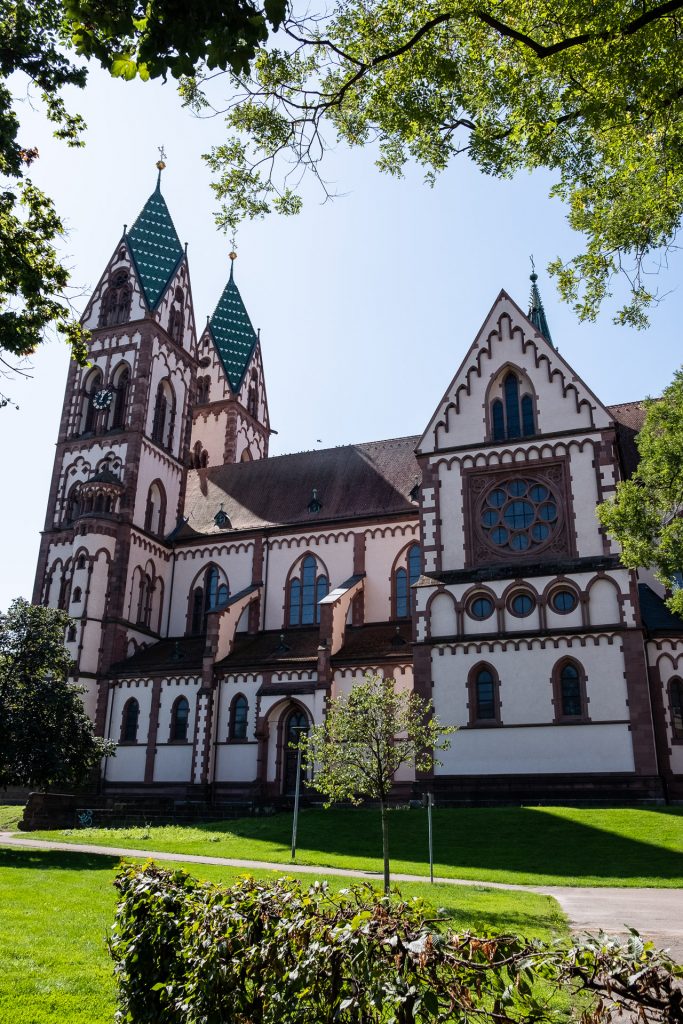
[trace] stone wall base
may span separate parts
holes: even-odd
[[[501,775],[481,776],[439,776],[416,783],[418,794],[432,790],[437,804],[441,806],[472,805],[481,806],[532,804],[612,804],[665,803],[666,795],[662,780],[659,776],[616,774]]]

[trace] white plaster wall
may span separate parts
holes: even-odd
[[[118,743],[121,735],[123,710],[127,701],[131,698],[137,699],[140,709],[138,724],[137,743],[142,746],[146,745],[149,729],[151,708],[152,680],[136,680],[118,684],[112,691],[108,711],[107,736]],[[121,759],[125,758],[125,750],[130,749],[127,745],[122,748]]]
[[[595,453],[592,445],[585,445],[580,450],[575,446],[571,447],[569,453],[569,466],[573,504],[573,526],[576,534],[577,552],[580,557],[600,556],[604,554],[603,545],[595,510],[600,500],[597,483],[596,470],[594,463]]]
[[[436,595],[430,606],[431,636],[450,636],[455,635],[457,630],[455,601],[449,592]]]
[[[225,407],[215,407],[202,405],[198,407],[193,419],[191,442],[190,448],[192,454],[195,444],[199,441],[208,454],[208,466],[224,465],[225,460],[224,456],[225,451],[228,411]],[[206,375],[206,371],[201,371],[202,375]]]
[[[192,751],[193,751],[192,743],[184,744],[177,744],[157,745],[154,769],[154,782],[168,782],[187,783],[191,782]]]
[[[138,471],[134,511],[134,523],[141,528],[144,528],[147,500],[150,486],[156,480],[160,480],[166,493],[166,514],[165,523],[160,535],[165,536],[175,527],[182,476],[181,468],[154,445],[143,439]]]
[[[391,580],[392,568],[399,554],[413,543],[420,543],[419,524],[415,521],[372,528],[365,531],[365,565],[366,575],[364,591],[365,622],[377,622],[386,621],[391,618]]]
[[[619,591],[610,578],[596,580],[590,587],[589,596],[589,611],[591,624],[612,624],[619,623],[621,619],[619,604]]]
[[[441,569],[461,569],[465,563],[465,527],[463,511],[463,483],[460,468],[456,462],[449,467],[442,462],[438,467],[439,489],[439,507],[441,523]]]
[[[210,563],[216,564],[224,573],[228,581],[231,595],[235,594],[251,585],[253,560],[253,541],[230,543],[220,543],[215,540],[209,540],[205,545],[178,549],[174,573],[173,604],[171,611],[170,635],[184,635],[187,630],[188,602],[191,589],[197,584],[197,579]]]

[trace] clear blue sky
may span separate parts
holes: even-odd
[[[484,178],[462,156],[431,190],[415,169],[402,181],[379,175],[371,151],[333,151],[326,173],[344,197],[323,205],[312,188],[301,216],[243,224],[239,233],[236,278],[255,327],[260,326],[272,425],[279,432],[272,440],[272,454],[417,433],[423,429],[499,290],[503,287],[525,308],[529,294],[529,253],[534,253],[553,339],[574,368],[607,404],[659,393],[680,363],[683,295],[678,287],[683,261],[678,255],[659,279],[660,290],[672,292],[653,313],[651,330],[643,334],[611,325],[619,295],[595,325],[579,325],[569,308],[560,303],[542,268],[551,258],[573,256],[581,242],[567,228],[561,203],[546,198],[551,179],[541,173],[505,182]],[[71,150],[51,139],[37,103],[23,102],[24,143],[41,149],[32,177],[52,195],[70,230],[63,247],[81,295],[74,302],[81,310],[126,224],[131,225],[155,184],[157,147],[164,144],[168,155],[162,188],[182,242],[188,241],[194,301],[199,326],[212,311],[227,279],[229,242],[213,225],[214,197],[201,155],[222,138],[221,118],[200,121],[181,109],[172,84],[121,83],[94,69],[86,92],[73,94],[70,105],[83,113],[89,126],[84,150]],[[51,472],[68,362],[65,346],[53,341],[35,354],[32,379],[7,385],[21,409],[1,409],[0,610],[16,595],[30,596]]]

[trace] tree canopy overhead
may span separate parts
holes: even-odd
[[[419,0],[343,0],[328,15],[287,13],[281,43],[260,49],[250,76],[232,76],[226,115],[229,139],[209,153],[225,225],[274,209],[295,213],[299,208],[301,171],[313,172],[324,187],[324,161],[327,144],[340,140],[352,146],[375,145],[381,171],[400,176],[408,160],[420,164],[431,183],[457,155],[466,154],[485,174],[506,178],[522,170],[548,169],[556,179],[550,193],[566,203],[570,225],[584,236],[585,248],[572,257],[560,256],[550,265],[561,293],[582,319],[594,319],[618,275],[627,274],[631,296],[616,319],[639,327],[646,325],[646,309],[656,296],[648,275],[674,244],[683,211],[683,0],[633,2],[629,0]],[[200,109],[216,92],[202,73],[183,85],[186,99]]]

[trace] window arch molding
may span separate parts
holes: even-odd
[[[467,619],[472,619],[475,621],[489,621],[491,626],[491,631],[497,631],[498,611],[504,605],[492,589],[482,584],[478,584],[466,591],[461,600],[463,610]],[[481,600],[490,601],[493,610],[488,615],[482,614],[472,614],[476,611],[473,606],[477,600]]]
[[[231,742],[248,742],[249,705],[247,697],[241,692],[234,695],[230,703],[229,713],[228,734],[228,740]]]
[[[111,275],[107,287],[103,294],[101,302],[98,327],[104,327],[117,326],[128,321],[130,317],[132,294],[130,275],[127,269],[117,269]]]
[[[565,577],[557,577],[547,584],[541,595],[540,603],[546,610],[559,615],[571,615],[578,611],[581,615],[588,598],[573,580]],[[575,600],[574,608],[563,610],[553,604],[554,596],[564,591],[570,592]]]
[[[81,406],[80,427],[79,434],[95,432],[98,422],[98,412],[92,401],[94,394],[103,387],[103,370],[96,365],[88,373],[83,381]]]
[[[285,627],[318,626],[320,619],[320,608],[319,603],[329,592],[329,571],[320,556],[308,550],[297,558],[290,568],[285,582]]]
[[[535,436],[538,432],[538,403],[535,388],[526,370],[512,363],[505,363],[496,373],[487,387],[485,401],[487,437],[492,441],[521,440]]]
[[[126,424],[129,392],[132,375],[131,367],[127,361],[122,360],[116,367],[111,377],[111,386],[114,396],[110,409],[108,429],[122,429]]]
[[[671,728],[671,743],[678,745],[683,744],[683,682],[680,677],[676,676],[671,678],[667,684],[667,691]]]
[[[167,501],[166,492],[162,481],[158,477],[150,485],[148,492],[145,509],[144,530],[159,536],[165,536],[165,526]]]
[[[468,697],[469,727],[493,727],[502,725],[500,694],[500,680],[496,668],[488,662],[478,662],[469,671],[467,681]]]
[[[138,735],[140,708],[138,700],[132,696],[125,701],[121,716],[121,724],[119,744],[132,744],[138,742]]]
[[[167,450],[172,449],[177,403],[176,394],[169,376],[161,378],[157,385],[153,416],[151,435],[153,441],[161,447]]]
[[[184,321],[184,291],[180,286],[176,286],[170,305],[168,324],[168,334],[176,343],[181,343],[185,326]]]
[[[429,637],[458,635],[462,631],[460,626],[462,605],[451,592],[444,587],[437,590],[430,595],[425,610],[425,615],[428,623]],[[444,632],[435,625],[434,617],[435,613],[439,619],[452,619],[453,629]]]
[[[520,624],[512,628],[522,628],[532,623],[538,623],[540,596],[533,585],[527,581],[513,581],[505,590],[499,600],[501,605],[505,610],[505,614],[508,620],[506,626],[510,628],[510,618],[514,622]],[[519,609],[514,607],[515,598],[527,594],[533,604],[527,613],[521,615]]]
[[[178,744],[191,742],[189,733],[190,719],[190,703],[186,696],[182,694],[175,698],[171,710],[170,719],[169,742]]]
[[[552,676],[552,683],[554,718],[555,724],[580,724],[589,722],[588,706],[589,700],[586,687],[587,677],[581,662],[570,656],[565,656],[554,665]]]
[[[613,624],[624,625],[623,601],[620,589],[616,581],[607,575],[597,575],[588,581],[586,588],[587,614],[588,624],[605,624],[604,616],[600,617],[596,614],[595,601],[592,591],[596,586],[603,590],[608,587],[612,589],[613,604],[615,615]]]
[[[308,708],[300,701],[295,698],[286,698],[272,709],[269,718],[269,722],[276,723],[276,786],[279,793],[286,794],[292,789],[290,782],[293,768],[295,773],[296,752],[289,749],[289,741],[288,732],[292,719],[298,720],[309,732],[314,723],[312,716]],[[302,779],[306,777],[302,768]]]
[[[412,607],[414,600],[414,592],[410,588],[422,572],[422,551],[418,541],[413,539],[398,552],[393,562],[391,572],[391,619],[411,618],[412,612]]]

